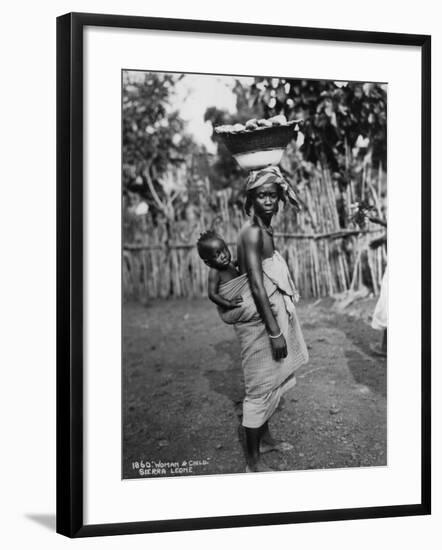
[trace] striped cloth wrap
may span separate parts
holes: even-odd
[[[257,310],[246,273],[219,286],[219,293],[228,300],[241,296],[243,300],[240,307],[229,310],[217,309],[223,322],[233,325],[241,346],[241,359],[244,376],[246,398],[253,398],[266,395],[283,386],[288,379],[293,377],[295,370],[308,361],[308,353],[296,312],[295,303],[299,297],[285,261],[276,250],[272,257],[264,259],[262,263],[264,284],[271,308],[279,327],[285,338],[287,345],[287,356],[279,361],[273,358],[270,339],[263,322]]]

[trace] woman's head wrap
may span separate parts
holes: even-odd
[[[259,187],[264,184],[269,183],[276,183],[280,188],[285,198],[299,210],[299,202],[293,189],[287,180],[282,174],[278,166],[272,165],[262,169],[250,172],[246,184],[245,190],[248,192]]]

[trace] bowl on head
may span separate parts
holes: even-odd
[[[291,139],[296,139],[298,130],[298,121],[291,121],[284,124],[258,127],[251,130],[245,128],[236,130],[233,128],[227,130],[225,126],[215,127],[215,132],[236,160],[241,168],[248,171],[263,168],[270,165],[275,165],[279,164],[285,149]]]

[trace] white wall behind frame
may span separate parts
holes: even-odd
[[[378,46],[280,39],[266,41],[260,38],[196,35],[192,33],[178,33],[88,27],[85,38],[86,153],[85,180],[86,222],[89,234],[85,245],[87,302],[85,332],[87,336],[85,377],[86,405],[85,471],[88,477],[85,503],[87,523],[128,521],[177,517],[191,517],[300,510],[390,505],[420,501],[420,265],[409,258],[420,258],[420,203],[419,199],[420,159],[420,52],[416,47]],[[388,394],[388,468],[371,468],[261,476],[258,483],[253,476],[216,476],[120,482],[120,407],[121,353],[120,270],[121,148],[120,133],[121,67],[127,68],[225,74],[263,74],[388,82],[388,114],[390,309]],[[407,311],[412,323],[404,322],[403,307],[407,295]],[[264,501],[259,495],[276,493],[279,498]],[[244,495],[242,499],[230,499],[231,494],[238,490]],[[407,255],[403,251],[403,236],[407,232]],[[287,65],[287,59],[297,59],[296,65]],[[288,484],[296,489],[295,494],[286,490]],[[146,502],[146,483],[151,498]],[[106,195],[105,210],[102,197]]]
[[[433,0],[397,3],[376,0],[356,5],[353,0],[318,0],[313,3],[276,0],[270,4],[247,0],[218,2],[165,0],[155,3],[140,0],[120,1],[79,0],[39,3],[18,0],[14,3],[6,3],[2,11],[2,85],[0,89],[2,112],[2,214],[0,218],[3,258],[8,260],[1,274],[3,344],[0,349],[3,380],[1,406],[3,452],[0,459],[3,475],[1,504],[2,512],[2,541],[10,549],[31,547],[52,550],[77,545],[108,548],[167,548],[198,549],[254,546],[260,549],[287,544],[301,548],[350,550],[397,547],[406,550],[424,547],[433,550],[439,549],[442,532],[441,526],[442,402],[440,398],[442,353],[440,334],[442,330],[440,281],[442,277],[442,219],[440,215],[442,170],[440,155],[442,144],[440,98],[442,94],[442,35],[439,3]],[[136,15],[222,20],[432,34],[433,38],[433,260],[433,365],[433,385],[437,399],[433,400],[434,476],[433,516],[428,517],[375,520],[177,533],[71,541],[59,536],[44,525],[53,524],[55,489],[55,29],[55,16],[74,10],[79,11],[121,13]],[[21,222],[17,224],[17,209]]]

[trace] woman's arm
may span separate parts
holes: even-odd
[[[276,320],[271,309],[270,303],[264,286],[262,266],[262,237],[261,230],[257,227],[250,227],[244,235],[244,241],[245,261],[250,288],[258,311],[264,323],[269,336],[276,336],[281,332]],[[270,338],[274,358],[279,359],[287,356],[287,348],[285,339],[282,335],[277,338]]]
[[[368,216],[369,221],[370,221],[373,223],[380,225],[384,227],[387,227],[387,225],[386,221],[380,218],[372,216]]]

